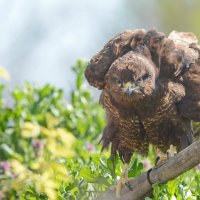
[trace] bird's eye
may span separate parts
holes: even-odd
[[[142,82],[143,80],[141,76],[137,81],[138,82]]]
[[[122,81],[118,79],[117,78],[116,82],[118,85],[122,85]]]
[[[142,79],[145,80],[149,78],[150,77],[149,74],[144,74],[146,75],[142,76]]]
[[[137,82],[141,82],[149,78],[150,77],[149,74],[146,74],[142,76],[137,80]]]

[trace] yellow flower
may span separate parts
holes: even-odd
[[[5,192],[8,191],[12,189],[16,190],[18,192],[22,192],[29,185],[34,186],[35,189],[37,193],[43,193],[47,195],[49,200],[54,200],[58,199],[57,191],[59,188],[62,182],[70,182],[70,177],[64,165],[64,164],[57,162],[49,161],[45,161],[44,158],[39,158],[38,160],[33,163],[31,167],[34,171],[30,170],[25,164],[23,164],[17,160],[14,160],[14,159],[10,161],[11,165],[12,173],[13,173],[15,177],[4,184],[2,184],[6,186],[1,190]]]
[[[4,69],[1,65],[0,68],[0,77],[1,77],[6,80],[8,80],[6,81],[10,80],[10,75],[6,69]]]
[[[21,133],[22,136],[26,138],[33,137],[31,138],[36,137],[40,134],[40,126],[37,124],[35,124],[31,122],[24,122]]]
[[[33,164],[35,165],[31,166],[41,174],[39,176],[38,174],[34,182],[35,184],[36,191],[39,193],[45,193],[48,197],[51,200],[57,199],[57,195],[56,190],[58,190],[62,182],[69,182],[70,180],[70,178],[64,164],[56,162],[46,161],[42,158],[36,163]]]
[[[12,173],[13,173],[15,177],[10,183],[8,187],[15,189],[16,191],[23,190],[25,186],[31,183],[34,178],[35,175],[23,164],[17,160],[14,160],[14,159],[10,161],[11,165]]]
[[[71,157],[75,155],[75,153],[73,149],[72,151],[72,147],[74,144],[76,139],[75,138],[72,134],[65,129],[61,128],[57,129],[49,129],[42,127],[40,132],[46,136],[46,147],[48,151],[49,152],[50,152],[51,159],[55,159],[57,157],[62,157],[66,158],[67,157]]]
[[[46,112],[45,117],[47,125],[48,128],[51,129],[55,127],[59,124],[60,120],[52,115],[53,114],[47,113]]]
[[[48,197],[51,200],[56,200],[56,189],[58,189],[58,185],[53,178],[53,177],[43,175],[42,173],[41,175],[39,175],[35,176],[35,180],[34,182],[35,188],[38,193],[45,193]]]

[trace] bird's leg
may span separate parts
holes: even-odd
[[[123,167],[122,174],[119,181],[118,182],[116,186],[116,197],[119,198],[120,198],[120,193],[123,186],[128,183],[128,167],[129,169],[128,163],[125,163]],[[129,185],[129,189],[131,188]]]

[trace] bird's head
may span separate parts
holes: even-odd
[[[130,103],[142,100],[143,99],[148,96],[152,95],[155,89],[156,70],[154,69],[156,68],[152,61],[144,56],[131,51],[115,61],[112,65],[107,74],[107,87],[109,88],[111,96],[118,102],[121,103],[121,102]]]

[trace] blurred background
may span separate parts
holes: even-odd
[[[153,27],[168,34],[171,30],[186,31],[192,31],[200,38],[200,28],[199,24],[200,14],[200,0],[170,0],[166,1],[152,0],[142,0],[138,1],[134,0],[103,0],[99,1],[85,0],[84,1],[78,0],[28,0],[0,0],[0,65],[7,69],[11,76],[11,80],[5,83],[11,88],[15,85],[21,85],[25,81],[39,84],[50,83],[65,89],[67,91],[73,87],[74,77],[69,68],[76,62],[79,57],[87,60],[92,56],[98,52],[111,37],[127,29],[133,29],[142,28],[149,29]]]

